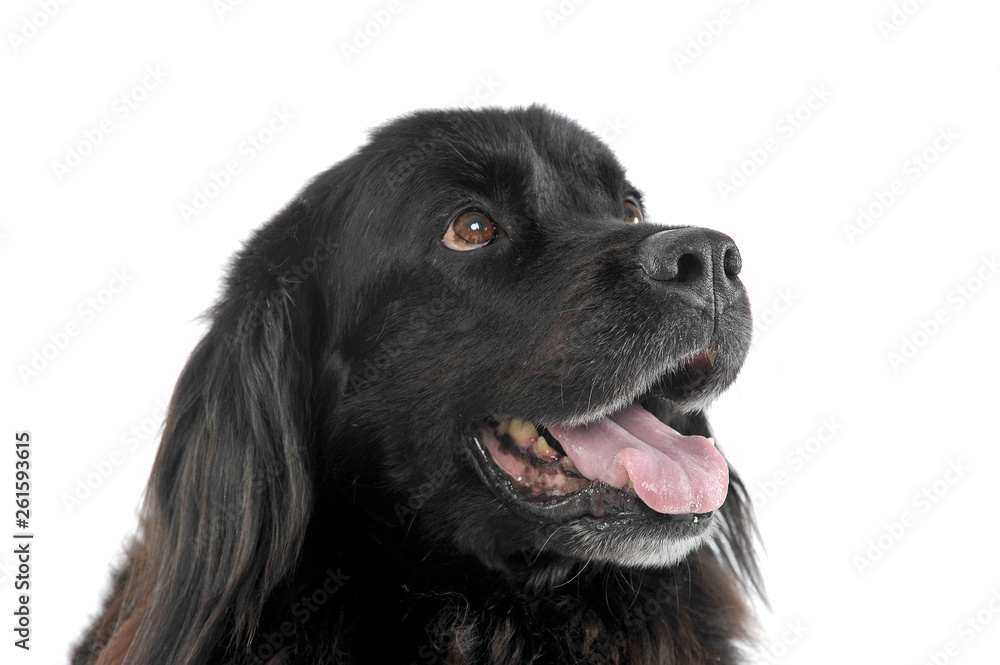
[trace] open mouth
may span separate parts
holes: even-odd
[[[663,422],[671,410],[671,401],[692,393],[711,376],[715,354],[705,349],[684,360],[678,369],[663,376],[650,390],[617,411],[585,425],[572,427],[530,422],[520,418],[492,416],[478,420],[471,439],[481,476],[508,505],[528,516],[549,521],[561,521],[587,515],[602,517],[608,514],[645,514],[665,519],[698,522],[722,505],[728,490],[728,465],[710,438],[680,433]]]
[[[710,349],[702,349],[680,363],[676,369],[667,373],[656,382],[651,391],[653,395],[665,397],[669,399],[681,399],[691,394],[704,385],[713,374],[715,359],[715,353]]]

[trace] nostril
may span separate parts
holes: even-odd
[[[636,247],[636,262],[649,279],[670,289],[667,285],[682,286],[684,290],[697,293],[706,298],[717,288],[739,288],[737,275],[741,272],[741,255],[732,239],[722,233],[696,227],[685,227],[660,231],[644,238]]]
[[[723,263],[726,276],[731,277],[736,277],[740,273],[742,265],[741,257],[739,251],[734,247],[726,250],[724,256]]]
[[[677,274],[673,281],[681,283],[689,283],[695,281],[701,276],[703,269],[701,258],[691,253],[685,253],[679,257],[677,265]]]

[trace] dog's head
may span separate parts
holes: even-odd
[[[748,516],[745,493],[712,441],[703,409],[736,377],[748,349],[751,328],[738,251],[731,238],[708,229],[651,223],[641,196],[609,149],[591,133],[544,108],[416,113],[377,130],[367,145],[314,180],[283,212],[256,233],[236,258],[209,333],[194,353],[177,386],[150,488],[144,523],[147,557],[158,564],[150,616],[157,607],[175,623],[148,627],[147,647],[168,634],[184,635],[223,616],[177,616],[166,609],[182,601],[170,580],[203,579],[219,605],[237,603],[235,629],[249,630],[256,605],[292,568],[309,533],[349,522],[446,551],[456,549],[494,569],[525,571],[548,562],[597,561],[628,566],[665,566],[709,540],[734,568],[745,565]],[[322,536],[339,548],[335,533]]]
[[[345,486],[358,478],[396,492],[408,522],[483,558],[502,559],[513,553],[538,552],[636,565],[664,565],[676,561],[712,531],[729,486],[727,464],[711,442],[702,409],[734,380],[748,349],[750,334],[749,304],[739,279],[741,256],[730,237],[705,229],[648,222],[641,195],[609,149],[592,134],[545,109],[426,112],[384,126],[340,171],[348,184],[321,177],[302,197],[309,208],[331,212],[316,227],[338,246],[323,270],[338,295],[329,304],[330,336],[326,350],[347,373],[341,389],[329,396],[334,425],[321,445]]]

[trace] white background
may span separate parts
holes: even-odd
[[[416,108],[464,105],[545,103],[606,137],[646,196],[652,222],[709,225],[735,237],[758,323],[753,351],[738,382],[712,411],[720,442],[757,496],[772,613],[763,613],[762,663],[995,663],[1000,647],[998,544],[997,328],[1000,281],[990,260],[1000,254],[996,193],[1000,106],[1000,3],[926,1],[855,0],[827,3],[786,0],[690,2],[407,2],[350,58],[343,50],[389,2],[325,3],[250,1],[224,13],[212,2],[79,2],[43,13],[44,2],[17,0],[3,3],[0,261],[3,303],[0,519],[0,661],[57,664],[98,606],[113,561],[130,530],[156,445],[159,407],[204,328],[197,318],[216,297],[225,263],[249,232],[281,207],[313,175],[349,154],[375,125]],[[32,652],[13,649],[13,437],[21,429],[33,434]],[[181,212],[231,159],[241,168],[198,214],[185,221]],[[36,351],[51,356],[36,375],[24,375]],[[265,131],[276,112],[295,116],[271,136]],[[87,152],[75,168],[57,174],[70,151]],[[859,207],[872,210],[872,221],[856,227]],[[249,160],[248,135],[264,142]]]

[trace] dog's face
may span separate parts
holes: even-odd
[[[356,496],[359,487],[377,487],[396,509],[368,506],[384,520],[404,521],[421,536],[456,546],[492,566],[510,566],[515,554],[660,566],[676,561],[711,534],[727,492],[728,468],[712,443],[702,409],[733,381],[749,348],[750,308],[739,278],[740,256],[733,242],[722,234],[692,227],[655,225],[648,220],[641,195],[605,144],[570,121],[539,108],[514,111],[463,111],[420,113],[380,129],[335,184],[319,179],[302,195],[311,204],[343,212],[320,229],[337,247],[324,270],[332,293],[324,364],[341,372],[329,399],[325,451],[336,481]]]

